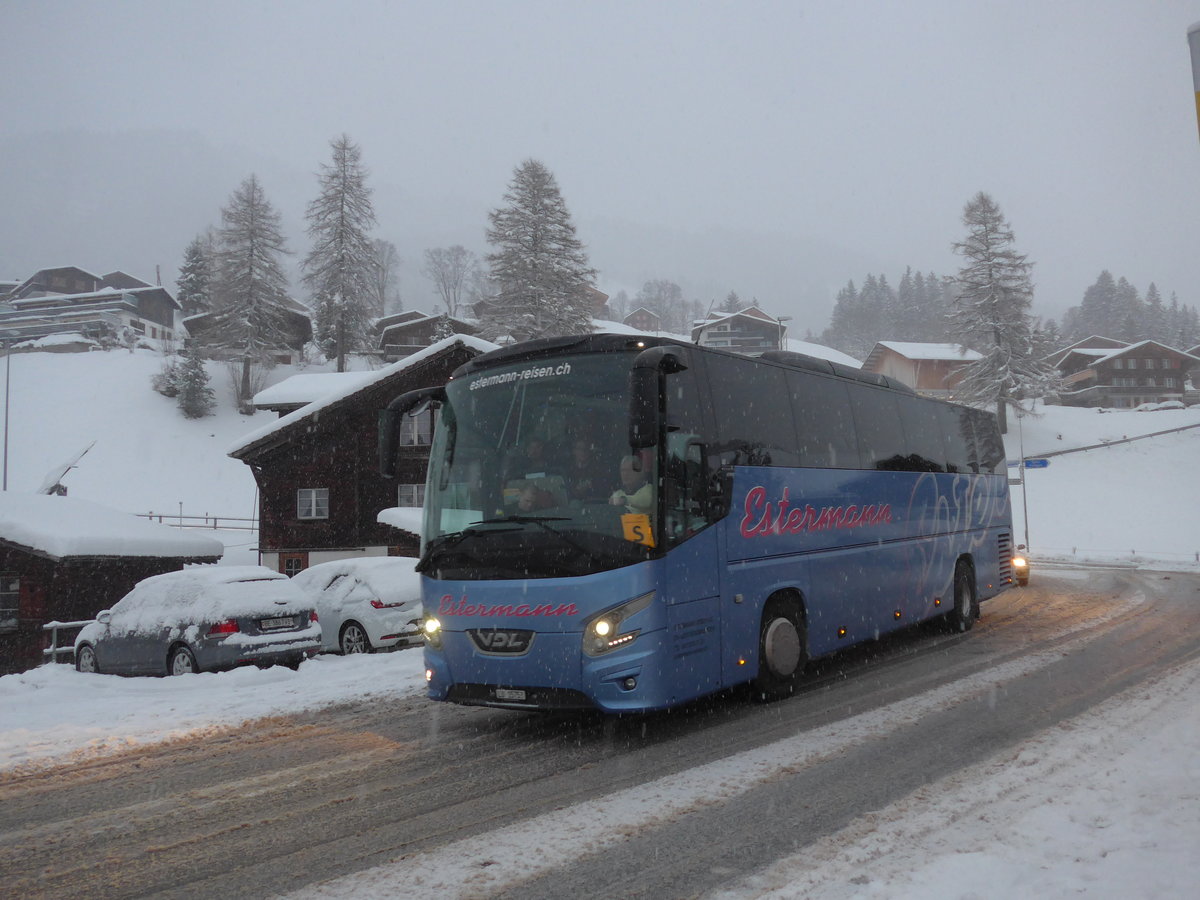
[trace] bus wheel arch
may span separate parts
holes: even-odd
[[[784,590],[772,594],[764,604],[760,621],[758,655],[758,673],[751,685],[756,699],[766,701],[784,698],[795,693],[808,660],[807,628],[803,600],[799,592]]]
[[[970,630],[980,615],[980,610],[975,570],[973,560],[968,556],[962,556],[956,563],[953,581],[953,607],[946,617],[949,629],[959,634]]]

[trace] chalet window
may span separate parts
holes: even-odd
[[[146,329],[145,324],[139,320],[131,320],[129,324],[131,328],[139,333],[144,334]]]
[[[297,517],[301,519],[327,519],[329,515],[329,488],[309,488],[307,489],[299,489],[297,493]]]
[[[398,485],[397,506],[402,507],[413,507],[418,508],[423,507],[425,495],[425,485],[423,484],[402,484]]]
[[[295,553],[281,553],[279,558],[280,572],[291,578],[308,567],[308,552],[297,552]]]
[[[19,590],[20,580],[17,575],[3,572],[0,576],[0,631],[8,631],[15,630],[19,623]]]
[[[1164,379],[1164,386],[1171,388],[1175,388],[1178,386],[1178,382],[1176,378],[1171,376],[1169,376]]]
[[[415,416],[405,416],[401,417],[400,442],[401,446],[428,446],[431,442],[433,427],[433,410],[427,410]]]

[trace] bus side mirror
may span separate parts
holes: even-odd
[[[663,393],[663,376],[686,370],[685,354],[682,348],[668,345],[650,348],[644,351],[635,359],[630,374],[629,444],[632,449],[639,450],[655,446],[658,440],[659,418]]]
[[[434,402],[445,402],[445,386],[436,386],[409,391],[393,399],[385,409],[379,411],[378,426],[379,474],[386,478],[394,478],[396,474],[396,456],[402,419],[405,415]]]

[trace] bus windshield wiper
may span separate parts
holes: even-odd
[[[594,564],[598,564],[602,561],[596,554],[563,532],[548,523],[553,522],[571,521],[571,517],[557,516],[541,516],[516,514],[500,518],[488,519],[469,525],[468,530],[475,525],[483,525],[507,523],[533,523],[545,531],[557,537],[564,543],[585,557]]]

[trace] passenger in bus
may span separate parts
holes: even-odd
[[[518,512],[523,513],[549,508],[557,505],[554,493],[532,484],[524,487],[518,496],[517,507]]]
[[[641,459],[637,456],[627,455],[621,459],[619,471],[621,487],[610,496],[609,503],[616,506],[624,506],[629,513],[652,514],[654,505],[653,489]]]
[[[526,441],[523,451],[513,458],[509,459],[506,466],[506,478],[529,478],[545,476],[551,467],[549,462],[544,439],[535,436]]]
[[[585,439],[576,439],[572,446],[572,458],[568,467],[567,478],[568,491],[570,499],[582,502],[603,502],[605,492],[598,470],[598,465],[590,442]]]

